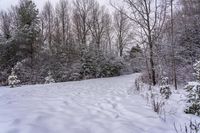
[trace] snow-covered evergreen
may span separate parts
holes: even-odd
[[[20,82],[20,81],[15,73],[15,71],[13,68],[11,74],[8,78],[8,83],[10,86],[12,88],[19,84]]]
[[[171,89],[169,83],[169,78],[165,76],[163,76],[161,80],[163,81],[161,81],[160,92],[165,99],[169,99],[170,95],[172,94]]]
[[[187,86],[186,85],[185,89],[188,93],[187,96],[188,100],[187,98],[187,108],[185,110],[186,113],[193,114],[199,116],[200,116],[200,83],[196,82],[189,82]]]
[[[193,114],[199,116],[200,116],[200,61],[196,61],[198,62],[194,64],[194,68],[195,72],[194,74],[197,80],[197,82],[189,82],[187,86],[186,85],[185,89],[188,93],[187,96],[188,99],[187,102],[187,104],[188,102],[187,107],[185,111],[186,113]]]
[[[45,84],[55,83],[55,81],[52,75],[51,70],[50,72],[49,70],[48,75],[45,79]]]

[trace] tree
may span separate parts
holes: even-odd
[[[42,13],[43,20],[44,30],[43,32],[44,36],[45,40],[44,38],[45,43],[47,43],[48,47],[52,53],[53,50],[53,46],[52,42],[53,38],[53,32],[54,22],[53,24],[54,20],[54,9],[51,3],[49,2],[51,1],[47,1],[44,6]]]
[[[11,74],[8,78],[8,82],[11,87],[12,88],[16,86],[16,85],[20,83],[20,79],[19,81],[18,78],[16,74],[15,75],[15,71],[13,68]]]
[[[162,62],[165,70],[168,71],[168,77],[170,77],[170,81],[173,81],[176,89],[177,84],[180,83],[185,83],[189,80],[194,80],[194,76],[191,74],[194,72],[193,65],[200,57],[199,53],[200,47],[199,42],[200,44],[200,37],[199,39],[200,33],[200,23],[199,19],[200,17],[199,2],[196,0],[189,1],[185,0],[180,0],[181,8],[177,10],[173,10],[173,9],[177,8],[175,3],[174,2],[176,1],[169,1],[171,2],[171,6],[169,6],[169,18],[165,25],[166,29],[162,38],[163,42],[159,43],[162,45],[161,48],[161,52],[163,60]]]
[[[73,30],[75,37],[76,42],[79,46],[80,51],[81,50],[87,48],[88,37],[89,33],[89,28],[87,24],[88,23],[89,15],[90,11],[91,13],[92,6],[94,1],[92,0],[75,0],[74,3],[73,17],[73,21],[74,25],[73,26]]]
[[[174,18],[173,14],[174,16],[173,11],[173,0],[170,1],[171,11],[171,40],[172,54],[172,63],[173,77],[174,84],[176,91],[178,87],[177,86],[177,75],[176,72],[177,74],[176,70],[176,66],[175,51],[174,36]]]
[[[97,53],[97,54],[101,51],[103,46],[102,47],[102,42],[105,36],[106,21],[107,17],[106,16],[106,12],[105,7],[101,6],[95,1],[93,1],[93,6],[92,4],[91,12],[88,23],[87,24],[92,37],[92,42],[91,44],[95,46],[92,46]]]
[[[163,29],[163,26],[165,21],[167,4],[166,0],[159,2],[156,0],[123,0],[124,6],[127,7],[128,7],[125,14],[129,19],[137,25],[138,25],[139,29],[138,31],[140,36],[140,38],[144,38],[146,43],[148,47],[149,62],[150,66],[149,79],[151,79],[151,82],[154,86],[156,83],[156,76],[154,56],[154,48],[155,44],[161,33]],[[113,5],[119,12],[120,10],[120,8],[119,8],[114,5]]]
[[[73,52],[74,54],[74,40],[72,30],[71,15],[70,8],[71,10],[70,4],[66,1],[68,0],[60,0],[56,7],[56,18],[55,18],[57,22],[55,25],[55,29],[58,41],[58,42],[54,42],[57,44],[59,48],[58,53],[63,55],[67,60],[70,60],[72,57]],[[60,40],[62,42],[59,42]]]
[[[16,73],[20,79],[22,84],[27,84],[44,83],[47,71],[46,69],[51,70],[56,81],[64,81],[81,79],[89,77],[89,78],[104,77],[119,75],[123,66],[122,60],[114,57],[116,54],[115,38],[113,17],[105,7],[100,5],[96,0],[74,0],[72,8],[66,0],[60,0],[55,9],[49,0],[45,5],[40,15],[35,3],[31,0],[20,0],[19,5],[10,7],[12,8],[8,11],[2,11],[1,15],[0,24],[1,31],[0,40],[0,80],[5,83],[13,66],[19,66],[16,72],[20,72],[21,73]],[[76,68],[72,67],[76,66]]]
[[[10,16],[7,12],[2,11],[0,14],[1,21],[0,24],[1,24],[0,27],[2,28],[0,28],[3,34],[3,37],[7,39],[11,38],[11,22],[12,20]]]
[[[27,59],[29,60],[29,64],[27,64],[31,69],[29,77],[30,77],[30,83],[33,75],[32,71],[33,69],[33,65],[34,55],[36,52],[37,42],[39,34],[39,21],[38,14],[39,12],[35,4],[32,0],[21,0],[18,6],[12,8],[12,12],[10,14],[11,17],[13,22],[12,23],[12,33],[12,37],[5,43],[7,48],[7,53],[13,56],[6,62],[10,62],[9,63],[8,65],[10,69],[12,67],[17,64],[16,63],[21,61]]]
[[[68,42],[70,30],[71,27],[70,22],[69,6],[69,5],[67,1],[68,0],[60,0],[56,8],[56,13],[58,16],[59,23],[60,21],[62,36],[61,34],[62,41],[62,45],[68,45]]]
[[[200,86],[200,61],[197,61],[194,65],[194,69],[195,71],[194,76],[196,77],[197,81],[198,82],[189,82],[187,86],[186,85],[185,89],[188,94],[187,95],[187,100],[188,98],[187,102],[188,104],[186,110],[185,108],[185,113],[191,114],[195,115],[200,116],[200,92],[199,94]]]
[[[7,64],[10,60],[12,58],[14,58],[11,56],[15,55],[15,50],[11,48],[13,47],[11,45],[10,47],[10,42],[12,39],[11,40],[12,35],[11,28],[12,19],[10,13],[9,11],[9,13],[4,11],[0,12],[0,35],[2,32],[2,35],[0,37],[0,48],[1,46],[0,55],[1,55],[0,58],[0,67],[8,67],[8,66],[4,64]],[[8,51],[11,51],[11,49],[13,50],[13,54],[11,55],[12,54]]]
[[[30,57],[32,61],[33,60],[34,46],[36,43],[39,31],[39,19],[38,14],[39,12],[37,8],[36,10],[36,6],[35,3],[32,2],[32,0],[21,0],[20,3],[19,7],[17,7],[17,17],[18,25],[16,33],[16,42],[18,46],[19,50],[18,51],[18,55],[20,55],[20,59],[22,60],[25,58]]]
[[[106,21],[105,34],[105,38],[104,42],[105,46],[104,50],[105,52],[108,56],[113,54],[113,48],[112,44],[113,46],[114,32],[114,28],[112,18],[110,14],[106,14],[105,17],[106,17]]]
[[[52,76],[51,71],[50,72],[49,70],[48,75],[45,79],[45,84],[55,83],[55,81]]]
[[[130,19],[125,15],[126,13],[125,14],[125,9],[121,8],[120,7],[119,11],[117,10],[114,15],[114,26],[117,37],[116,39],[117,47],[118,48],[120,57],[124,56],[123,55],[124,48],[129,44],[132,38],[131,37],[130,27],[131,27]]]

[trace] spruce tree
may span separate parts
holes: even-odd
[[[13,68],[11,74],[8,78],[8,83],[12,89],[14,87],[21,82],[20,81],[19,79],[18,81],[18,78],[16,74],[15,73],[14,69]]]
[[[38,40],[40,28],[39,27],[39,18],[38,16],[39,12],[37,8],[36,9],[36,4],[31,0],[21,0],[19,5],[16,9],[17,18],[16,23],[17,21],[17,28],[15,32],[15,41],[17,49],[17,53],[16,54],[18,63],[23,61],[25,64],[25,68],[27,68],[31,71],[27,74],[29,75],[24,75],[24,77],[29,77],[29,82],[31,83],[33,82],[34,72],[33,73],[34,67],[33,69],[34,65],[35,53],[37,53],[37,51],[36,51],[39,43]],[[27,79],[23,79],[21,80],[25,80]]]
[[[31,0],[21,0],[20,3],[19,7],[17,7],[17,24],[18,24],[16,32],[17,37],[16,38],[16,42],[18,46],[18,54],[21,60],[27,58],[27,56],[32,59],[36,42],[39,32],[39,19],[38,14],[39,12],[37,8],[36,10],[36,6],[35,3]]]

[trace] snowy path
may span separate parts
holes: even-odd
[[[77,82],[62,83],[47,85],[24,86],[22,87],[16,88],[0,87],[0,133],[173,133],[174,131],[165,125],[152,110],[141,97],[133,94],[129,95],[128,92],[134,86],[134,81],[138,74],[131,75],[105,79],[99,79]]]

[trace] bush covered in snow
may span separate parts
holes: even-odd
[[[81,74],[79,73],[71,73],[71,74],[69,78],[70,81],[77,81],[81,79]]]
[[[168,77],[162,77],[161,85],[160,88],[160,92],[162,96],[166,99],[170,99],[169,98],[172,93],[170,87],[168,83]]]
[[[175,123],[174,126],[176,133],[199,133],[200,129],[200,122],[189,120],[191,121],[183,126],[181,124],[178,128],[176,125]]]
[[[101,54],[96,54],[92,52],[88,52],[82,57],[81,62],[81,70],[80,74],[82,75],[83,79],[97,78],[108,77],[119,76],[122,68],[123,68],[123,62],[122,60],[115,57],[107,57]]]
[[[16,85],[20,83],[20,81],[15,73],[14,69],[13,68],[11,74],[8,78],[8,84],[9,84],[11,88],[15,87]]]
[[[16,70],[16,73],[20,79],[22,84],[30,84],[32,81],[33,83],[34,77],[35,74],[34,73],[33,66],[31,66],[32,62],[31,64],[31,59],[29,58],[27,58],[21,61],[18,61],[14,67],[14,70]]]
[[[45,79],[45,84],[55,83],[55,80],[54,80],[52,75],[50,70],[48,73],[48,75]]]
[[[120,58],[116,58],[112,57],[113,58],[105,58],[105,59],[100,65],[100,70],[99,77],[108,77],[119,76],[120,74],[120,72],[123,67],[123,62]]]
[[[96,77],[96,73],[98,68],[97,60],[98,60],[96,57],[95,53],[91,52],[85,52],[85,53],[81,59],[81,72],[80,72],[84,79],[89,79],[95,77]]]
[[[188,96],[187,104],[188,102],[188,105],[186,109],[185,108],[185,113],[192,114],[199,116],[200,116],[200,83],[196,82],[190,82],[185,88],[188,93],[187,98]]]
[[[169,98],[172,93],[170,88],[169,85],[165,85],[167,86],[161,86],[160,91],[161,95],[166,99],[170,99]]]
[[[193,65],[195,66],[193,66],[195,71],[194,75],[196,78],[197,82],[189,82],[187,86],[186,85],[185,89],[188,93],[187,98],[188,96],[188,106],[186,110],[185,111],[186,113],[193,114],[199,116],[200,116],[200,61],[198,61],[198,62]]]

